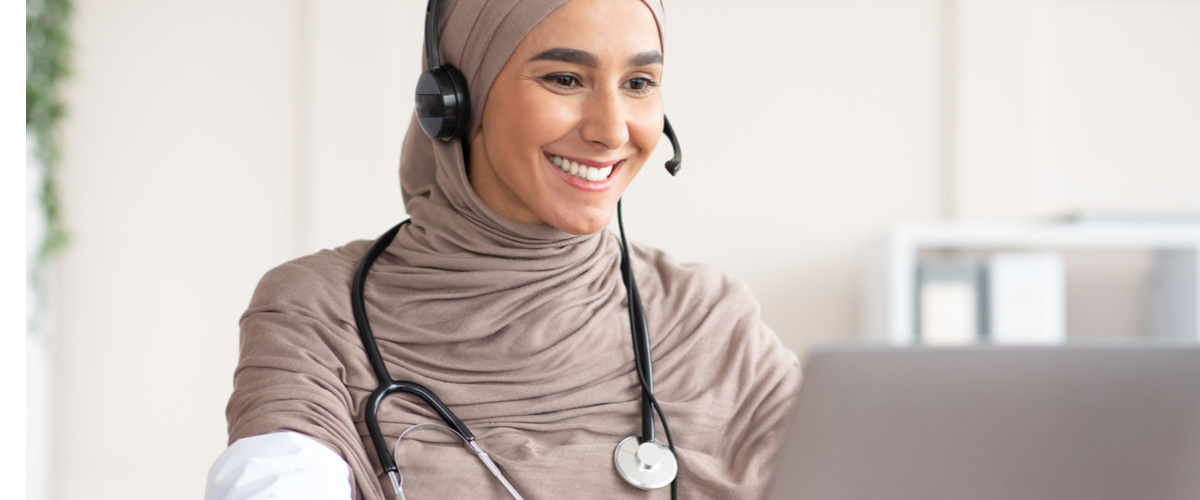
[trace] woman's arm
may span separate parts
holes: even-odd
[[[204,500],[264,500],[285,498],[291,500],[331,500],[352,498],[348,465],[339,455],[314,439],[296,432],[279,432],[240,439],[227,448],[217,459],[209,471]]]
[[[354,263],[330,251],[288,262],[270,271],[262,279],[240,324],[239,362],[234,374],[234,387],[226,411],[231,447],[243,439],[291,431],[298,433],[332,451],[350,471],[349,477],[341,468],[339,481],[350,481],[350,490],[355,498],[379,499],[383,496],[354,420],[354,400],[368,395],[365,389],[355,394],[351,389],[363,384],[348,379],[372,375],[365,362],[355,365],[363,356],[361,341],[353,327],[353,317],[348,298]]]

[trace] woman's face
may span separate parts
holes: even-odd
[[[483,201],[510,220],[533,225],[548,224],[571,234],[589,234],[601,230],[608,222],[618,200],[653,151],[663,130],[663,110],[658,85],[662,72],[661,46],[657,26],[650,9],[640,0],[571,0],[548,15],[522,40],[497,77],[490,90],[477,134],[471,140],[469,182]]]

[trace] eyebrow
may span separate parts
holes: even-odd
[[[657,64],[662,64],[663,58],[661,54],[657,51],[650,51],[644,52],[634,56],[629,59],[628,66],[643,66]]]
[[[589,52],[575,49],[561,48],[554,48],[543,51],[531,58],[530,61],[544,60],[578,64],[594,68],[598,66],[598,61],[595,55]]]
[[[564,48],[553,48],[544,51],[532,57],[529,61],[536,61],[540,60],[555,61],[581,65],[594,68],[600,66],[597,57],[593,54],[583,50]],[[643,66],[662,63],[663,59],[661,53],[652,50],[635,55],[628,60],[628,66]]]

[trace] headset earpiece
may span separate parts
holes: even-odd
[[[427,7],[425,34],[426,63],[430,69],[422,73],[418,80],[415,93],[415,109],[419,124],[428,137],[447,141],[465,134],[470,117],[469,92],[465,79],[461,72],[451,65],[442,65],[440,61],[437,32],[439,13],[439,1],[430,0]]]
[[[415,109],[420,126],[429,137],[447,140],[464,135],[470,118],[468,92],[465,79],[454,66],[443,65],[422,73],[418,80],[415,93]]]

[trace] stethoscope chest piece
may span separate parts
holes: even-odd
[[[639,444],[639,438],[635,436],[624,439],[617,447],[614,454],[614,459],[617,471],[621,477],[632,485],[639,488],[649,490],[661,488],[668,485],[675,479],[678,469],[678,465],[674,453],[665,445],[661,442],[656,440]]]

